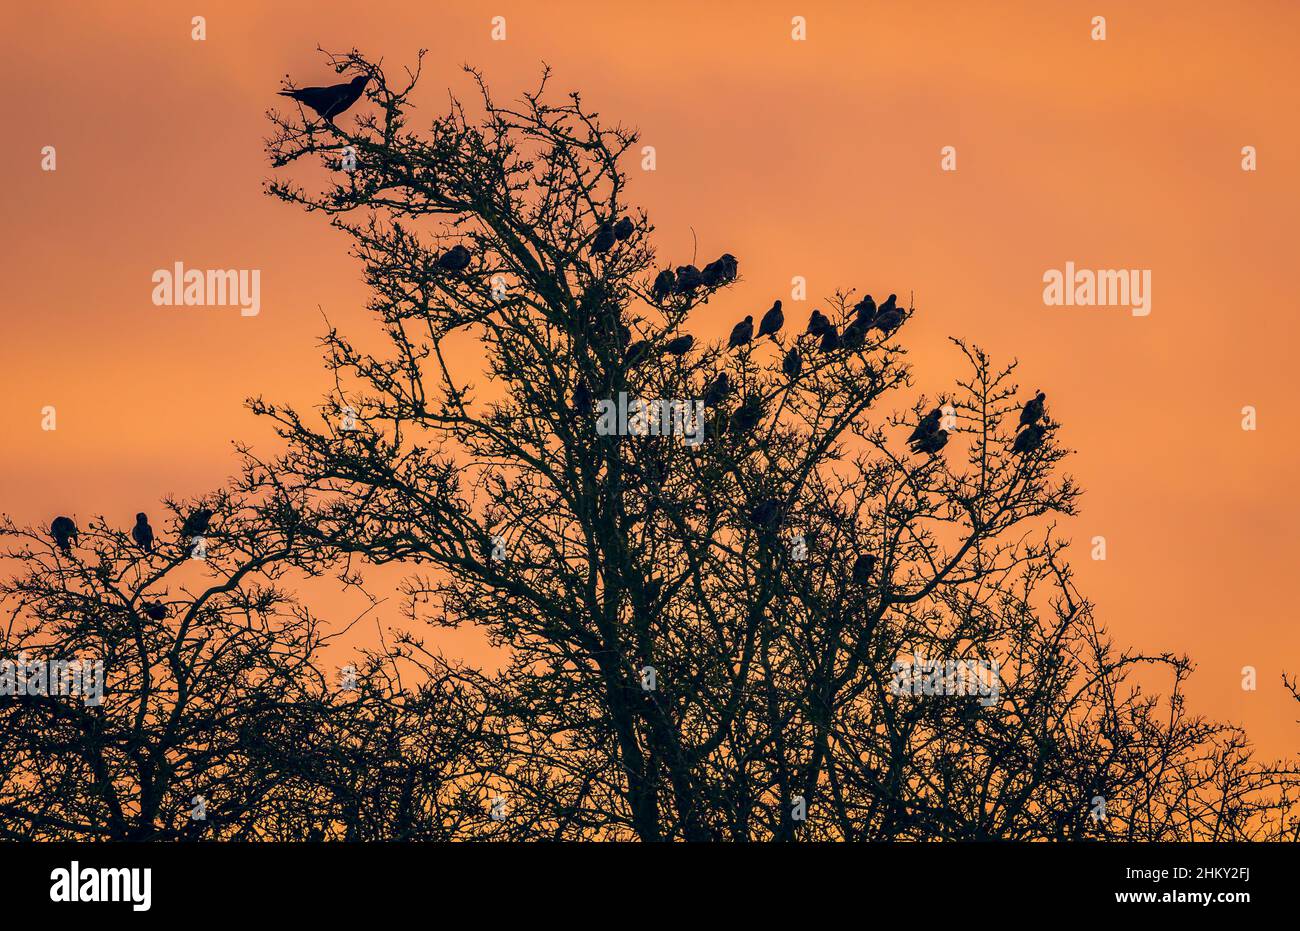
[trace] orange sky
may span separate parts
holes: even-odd
[[[346,241],[323,222],[263,196],[265,114],[286,71],[302,85],[333,82],[314,48],[359,49],[397,69],[428,46],[421,113],[441,108],[447,85],[465,91],[461,63],[481,66],[499,98],[534,86],[543,60],[555,69],[555,90],[579,89],[603,117],[638,127],[659,153],[656,173],[632,172],[632,197],[650,211],[664,260],[689,261],[694,227],[703,260],[727,250],[739,256],[744,280],[696,332],[711,337],[788,292],[791,275],[806,275],[814,299],[841,287],[915,295],[920,314],[905,329],[920,389],[935,392],[955,362],[947,335],[970,337],[1001,358],[1020,358],[1022,387],[1043,387],[1087,497],[1069,529],[1079,581],[1120,643],[1191,653],[1193,709],[1246,725],[1266,755],[1295,752],[1299,710],[1277,683],[1283,669],[1300,674],[1300,627],[1287,583],[1299,556],[1297,506],[1288,489],[1300,440],[1285,411],[1296,395],[1295,205],[1300,202],[1300,87],[1293,75],[1300,6],[1279,2],[763,3],[473,3],[168,3],[7,4],[0,16],[0,63],[6,94],[0,270],[3,274],[0,510],[43,524],[55,513],[131,517],[166,493],[193,495],[218,486],[235,467],[231,439],[267,443],[268,431],[241,407],[251,393],[309,406],[327,387],[315,340],[323,328],[318,305],[347,332],[365,332],[365,290]],[[262,314],[246,319],[235,309],[154,307],[150,274],[179,260],[192,267],[261,269]],[[1152,312],[1042,305],[1042,273],[1072,260],[1082,267],[1152,269]],[[1089,560],[1087,540],[1107,536],[1109,560]],[[808,41],[790,41],[790,16],[808,18]],[[958,171],[940,172],[940,147],[957,147]],[[1258,147],[1259,171],[1241,171],[1241,146]],[[1240,668],[1258,667],[1259,691],[1241,691]],[[57,406],[58,431],[40,430],[42,406]],[[1108,40],[1090,40],[1090,18],[1107,16]],[[1239,428],[1245,404],[1259,409],[1258,431]],[[39,170],[44,145],[57,147],[57,172]],[[194,14],[207,17],[207,41],[189,38]],[[506,16],[507,41],[490,40],[493,15]],[[813,303],[787,305],[801,321]]]

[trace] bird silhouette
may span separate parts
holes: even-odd
[[[652,297],[657,301],[661,302],[674,292],[676,277],[671,269],[665,269],[657,275],[652,286]]]
[[[762,418],[763,409],[761,396],[749,394],[731,416],[731,430],[736,433],[745,434],[752,432]]]
[[[625,357],[627,367],[631,368],[640,364],[645,358],[651,345],[645,340],[639,340],[630,345],[627,349]]]
[[[921,420],[908,438],[907,443],[914,443],[920,440],[939,429],[942,416],[942,407],[936,407],[926,415]]]
[[[857,557],[852,568],[852,577],[854,584],[865,585],[869,583],[875,568],[877,557],[872,554],[864,554]]]
[[[812,335],[817,336],[821,335],[830,324],[828,318],[818,309],[814,309],[810,317],[806,333]]]
[[[792,347],[783,359],[782,366],[783,373],[791,380],[797,379],[802,370],[802,358],[796,348]]]
[[[824,352],[829,352],[839,348],[840,342],[840,337],[838,332],[834,325],[827,321],[821,332],[820,348]]]
[[[784,318],[782,310],[782,302],[778,298],[761,319],[758,335],[760,339],[764,336],[773,336],[780,331],[784,323]]]
[[[1021,454],[1028,454],[1040,446],[1045,435],[1046,429],[1042,424],[1035,423],[1028,426],[1017,435],[1013,445],[1014,451]]]
[[[733,255],[726,253],[716,260],[706,265],[702,275],[704,283],[711,287],[716,287],[734,280],[738,270],[738,262]]]
[[[1044,416],[1044,409],[1045,393],[1039,391],[1036,396],[1024,405],[1019,418],[1019,426],[1028,426],[1036,423]]]
[[[693,265],[687,265],[676,268],[676,278],[675,289],[678,294],[689,295],[699,288],[705,282],[699,270]]]
[[[845,328],[841,337],[841,343],[846,349],[855,350],[860,348],[864,345],[870,325],[861,317],[855,317],[851,323]]]
[[[943,449],[949,439],[949,433],[941,428],[920,438],[912,443],[912,449],[914,453],[925,453],[933,456]]]
[[[146,514],[142,512],[136,515],[136,523],[131,532],[133,540],[144,551],[151,552],[153,548],[154,535]]]
[[[590,389],[584,380],[579,380],[575,386],[572,394],[573,404],[576,409],[585,412],[589,411],[592,405],[592,395]]]
[[[146,616],[155,621],[160,621],[165,619],[168,615],[168,611],[165,605],[156,601],[150,601],[148,602],[143,602],[141,606]]]
[[[76,524],[71,518],[64,516],[56,516],[51,525],[51,535],[60,549],[66,554],[70,554],[72,545],[76,543],[78,538],[78,529]]]
[[[730,334],[728,346],[729,349],[740,347],[746,345],[751,341],[753,334],[753,319],[752,315],[747,315],[744,319],[734,327]]]
[[[716,407],[731,394],[731,386],[726,372],[719,372],[704,394],[703,401],[706,407]]]
[[[690,350],[694,342],[694,337],[689,334],[684,334],[669,341],[665,346],[665,351],[669,354],[675,356],[681,356]]]
[[[188,516],[183,524],[181,533],[182,537],[192,538],[206,533],[214,511],[206,507],[195,511]]]
[[[884,302],[881,303],[877,309],[877,313],[883,313],[897,309],[896,308],[896,294],[891,293]]]
[[[618,241],[627,241],[632,235],[635,228],[632,220],[627,217],[623,217],[615,224],[613,229],[615,236]]]
[[[309,87],[296,90],[280,91],[279,95],[289,97],[311,108],[322,118],[329,121],[349,108],[359,99],[370,79],[369,75],[359,75],[350,81],[342,84],[323,87]]]
[[[458,272],[465,270],[469,265],[472,257],[468,249],[463,244],[458,244],[438,257],[436,264],[439,269]]]
[[[870,294],[866,294],[854,307],[857,320],[866,320],[867,326],[877,313],[877,309],[874,300]]]
[[[891,335],[905,321],[905,312],[898,308],[892,307],[887,310],[883,310],[875,316],[870,325],[870,329],[877,329],[887,336]]]
[[[614,245],[617,240],[614,223],[605,222],[599,229],[591,245],[591,250],[596,253],[604,253],[609,251]]]
[[[749,516],[751,522],[761,528],[768,528],[776,522],[780,514],[781,505],[777,499],[769,498],[761,501],[751,509]]]

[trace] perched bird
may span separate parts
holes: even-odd
[[[773,336],[781,329],[784,323],[784,318],[782,310],[782,302],[778,298],[769,310],[765,313],[760,322],[758,337]]]
[[[657,301],[661,302],[674,292],[676,277],[671,269],[665,269],[657,275],[652,286],[652,297]]]
[[[604,253],[609,251],[614,245],[617,240],[614,224],[607,222],[602,224],[595,237],[591,246],[591,250],[596,253]]]
[[[1044,409],[1045,393],[1039,391],[1036,396],[1024,405],[1019,418],[1019,426],[1028,426],[1036,423],[1044,416]]]
[[[761,396],[751,395],[746,397],[739,407],[733,412],[730,424],[732,432],[743,434],[752,432],[762,418],[763,410]]]
[[[846,349],[855,350],[864,345],[870,324],[864,322],[863,318],[857,316],[845,329],[841,337],[841,343]]]
[[[780,513],[780,502],[776,499],[769,498],[761,501],[751,509],[749,516],[751,522],[761,528],[767,528],[775,523]]]
[[[436,264],[438,268],[448,271],[461,272],[469,266],[472,256],[468,249],[463,244],[458,244],[438,257]]]
[[[716,287],[734,280],[738,270],[738,262],[733,255],[726,253],[718,259],[706,265],[702,275],[704,283],[710,287]]]
[[[942,416],[942,407],[936,407],[922,418],[907,440],[909,444],[920,440],[939,429]]]
[[[51,525],[51,534],[58,547],[66,554],[70,554],[72,545],[76,543],[78,538],[78,527],[71,518],[64,516],[56,516]]]
[[[618,241],[625,241],[631,237],[635,229],[633,221],[627,217],[623,217],[614,225],[614,235]]]
[[[860,585],[868,584],[874,571],[877,560],[876,556],[872,554],[862,554],[855,560],[852,570],[852,578],[854,583]]]
[[[726,372],[719,372],[717,376],[706,391],[703,400],[706,407],[716,407],[731,394],[731,386]]]
[[[693,265],[677,267],[675,289],[678,294],[689,295],[699,288],[704,282],[703,277],[698,269]]]
[[[675,356],[681,356],[690,350],[694,342],[693,336],[689,334],[684,334],[669,341],[665,346],[665,351],[669,354]]]
[[[144,551],[151,552],[153,547],[154,535],[146,514],[142,512],[136,515],[136,523],[131,532],[133,540]]]
[[[168,611],[165,605],[156,601],[143,602],[141,606],[146,616],[155,621],[160,621],[165,619],[168,615]]]
[[[783,373],[791,380],[797,379],[802,370],[802,359],[797,349],[792,347],[783,359],[782,366]]]
[[[887,310],[883,310],[875,316],[870,326],[871,329],[878,329],[887,336],[893,333],[904,321],[906,316],[904,311],[896,307],[892,307]]]
[[[590,389],[584,380],[579,380],[575,386],[572,394],[573,404],[576,409],[584,412],[589,411],[592,405],[592,395]]]
[[[948,430],[939,429],[913,442],[912,449],[914,453],[926,453],[933,456],[943,449],[949,438]]]
[[[734,327],[730,334],[728,348],[735,348],[746,345],[751,341],[753,334],[753,320],[752,315],[747,315],[744,319]]]
[[[877,310],[877,313],[883,313],[897,309],[896,308],[896,294],[891,293],[885,301],[880,304]]]
[[[214,513],[212,509],[202,508],[188,515],[182,526],[181,536],[190,538],[206,534],[211,519]]]
[[[830,324],[829,319],[821,313],[819,309],[814,309],[810,317],[806,333],[813,335],[821,335]]]
[[[1042,424],[1035,423],[1028,426],[1016,436],[1013,446],[1014,451],[1023,454],[1028,454],[1040,446],[1044,437],[1046,429]]]
[[[640,364],[645,358],[651,345],[645,340],[638,340],[630,345],[626,351],[625,358],[627,367],[634,367]]]
[[[824,352],[829,352],[838,348],[840,344],[840,336],[834,325],[830,324],[829,320],[821,331],[820,349]]]
[[[877,309],[874,300],[870,294],[866,294],[854,307],[857,320],[865,320],[868,325],[877,313]]]
[[[369,75],[360,75],[346,83],[324,87],[311,87],[279,92],[280,96],[290,97],[317,112],[319,116],[328,121],[350,108],[360,97],[370,79]]]

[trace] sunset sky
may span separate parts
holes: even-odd
[[[342,233],[262,193],[272,173],[262,146],[285,74],[301,85],[335,83],[318,50],[360,49],[394,75],[429,48],[417,104],[428,119],[445,108],[447,89],[469,92],[462,64],[479,66],[500,99],[534,87],[545,62],[560,93],[577,88],[605,120],[635,127],[658,154],[654,173],[630,163],[632,201],[648,210],[663,263],[736,254],[744,280],[697,317],[696,333],[713,338],[781,296],[795,322],[837,287],[914,296],[919,312],[905,333],[919,393],[943,390],[958,360],[949,335],[977,342],[999,359],[1020,359],[1020,386],[1044,390],[1085,495],[1080,516],[1066,523],[1078,582],[1119,644],[1192,656],[1192,710],[1244,725],[1267,757],[1300,748],[1300,708],[1280,687],[1281,672],[1300,673],[1300,626],[1289,583],[1300,556],[1300,505],[1291,490],[1300,438],[1287,406],[1296,400],[1296,206],[1300,201],[1300,88],[1294,62],[1300,7],[1292,3],[1090,2],[700,3],[209,3],[8,3],[0,17],[0,67],[8,87],[0,261],[3,278],[0,511],[44,527],[55,514],[105,515],[125,526],[165,494],[196,495],[220,486],[235,468],[234,439],[271,449],[269,430],[242,406],[250,394],[310,407],[328,387],[318,347],[323,312],[346,333],[367,333],[366,290]],[[261,311],[153,306],[151,273],[180,261],[190,267],[260,269]],[[1151,315],[1137,318],[1124,308],[1044,307],[1043,273],[1071,262],[1082,268],[1151,270]],[[808,278],[809,302],[788,301],[792,276]],[[1258,668],[1258,691],[1241,690],[1241,668]],[[1092,561],[1089,540],[1106,536],[1108,560]],[[792,16],[807,18],[808,40],[791,41]],[[1242,148],[1257,147],[1258,171],[1242,171]],[[42,147],[56,147],[57,171],[41,171]],[[957,171],[941,171],[942,147],[956,147]],[[507,40],[491,40],[492,16],[506,17]],[[1091,40],[1094,15],[1107,17],[1107,40]],[[45,405],[57,408],[57,431],[40,429]],[[206,16],[206,41],[191,39],[193,15]],[[1258,409],[1258,430],[1242,430],[1244,406]]]

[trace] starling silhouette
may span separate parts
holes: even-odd
[[[591,250],[596,253],[604,253],[609,251],[614,245],[617,240],[614,223],[605,222],[599,229],[591,245]]]
[[[668,342],[665,346],[666,353],[675,356],[681,356],[690,350],[694,342],[693,336],[689,334],[684,334]]]
[[[622,217],[614,226],[613,231],[615,236],[618,241],[627,241],[632,235],[635,228],[632,220],[627,217]]]
[[[64,516],[56,516],[51,525],[51,534],[58,547],[66,554],[70,554],[72,545],[76,543],[78,538],[78,527],[71,518]]]
[[[706,407],[716,407],[731,394],[731,386],[726,372],[719,372],[706,391],[703,400]]]
[[[639,340],[630,345],[627,349],[625,357],[627,367],[631,368],[640,364],[648,354],[650,346],[649,342],[645,340]]]
[[[675,289],[678,294],[689,295],[699,288],[705,282],[699,270],[693,265],[677,267]]]
[[[870,326],[871,329],[878,329],[886,336],[891,335],[905,321],[905,312],[898,308],[892,307],[887,310],[883,310],[875,316]]]
[[[142,512],[136,515],[136,523],[131,532],[133,540],[144,552],[151,552],[153,548],[154,535],[146,514]]]
[[[279,95],[289,97],[309,107],[328,122],[349,108],[359,99],[370,79],[368,75],[360,75],[346,83],[324,87],[311,87],[279,92]]]
[[[912,449],[914,453],[926,453],[933,456],[943,449],[949,438],[949,432],[939,429],[920,438],[912,443]]]
[[[907,440],[908,444],[917,442],[930,434],[938,430],[942,416],[942,407],[937,407],[922,418]]]
[[[860,585],[868,584],[874,572],[877,557],[872,554],[862,554],[855,560],[852,570],[852,578],[854,583]]]
[[[802,370],[802,358],[796,348],[792,347],[783,359],[782,366],[783,373],[791,380],[797,379]]]
[[[652,286],[652,297],[657,301],[661,302],[674,292],[676,277],[671,269],[665,269],[657,275]]]
[[[854,307],[857,320],[865,320],[868,326],[876,314],[877,310],[874,300],[870,294],[866,294]]]
[[[821,313],[819,309],[814,309],[810,317],[806,333],[812,335],[817,336],[821,335],[830,324],[828,318]]]
[[[168,611],[165,605],[156,601],[143,602],[141,606],[147,617],[154,621],[163,621],[168,615]]]
[[[188,515],[183,524],[181,532],[182,537],[190,538],[203,535],[207,532],[210,521],[214,513],[211,509],[202,508]]]
[[[1016,436],[1013,446],[1014,451],[1023,454],[1027,454],[1038,448],[1041,444],[1046,431],[1044,425],[1035,423],[1028,426]]]
[[[773,336],[780,331],[784,323],[784,318],[782,310],[782,302],[778,298],[761,319],[758,335],[760,339],[764,336]]]
[[[1019,426],[1028,426],[1036,423],[1043,417],[1044,409],[1045,393],[1039,391],[1036,396],[1024,405],[1019,418]]]
[[[463,271],[469,266],[472,256],[468,249],[463,244],[458,244],[438,257],[436,264],[439,269],[457,272]]]
[[[885,301],[880,304],[877,310],[877,314],[888,312],[896,309],[896,294],[891,293]]]
[[[830,324],[828,320],[821,332],[820,349],[824,352],[829,352],[838,348],[840,344],[840,336],[834,325]]]
[[[734,327],[730,334],[728,348],[730,349],[743,346],[747,344],[751,341],[753,334],[753,320],[752,315],[747,315],[744,319]]]
[[[846,349],[855,350],[860,348],[864,345],[870,324],[864,323],[862,317],[856,317],[845,329],[841,337],[841,343]]]
[[[775,523],[780,513],[780,503],[777,499],[769,498],[761,501],[751,509],[749,516],[751,522],[761,528],[769,528]]]

